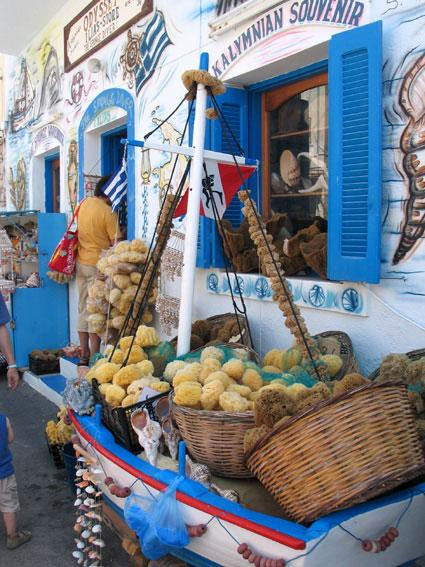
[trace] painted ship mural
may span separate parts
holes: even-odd
[[[26,126],[29,122],[34,112],[35,96],[35,91],[28,70],[26,61],[24,58],[21,63],[21,70],[20,75],[17,81],[17,88],[15,92],[15,98],[12,113],[11,111],[10,119],[11,131],[16,132]]]

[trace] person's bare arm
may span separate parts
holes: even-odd
[[[6,325],[0,325],[0,350],[4,355],[6,359],[9,366],[15,364],[15,360],[9,334]],[[19,373],[16,368],[9,368],[7,373],[8,385],[10,389],[15,390],[19,384],[20,378]]]
[[[13,429],[8,418],[6,418],[7,427],[8,435],[8,442],[11,443],[13,442],[14,438],[14,434]]]

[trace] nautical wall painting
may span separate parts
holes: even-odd
[[[367,290],[363,286],[355,284],[342,284],[324,281],[318,282],[306,279],[288,279],[288,284],[292,292],[295,303],[301,307],[325,310],[347,314],[365,316],[367,315]],[[269,279],[261,275],[247,274],[237,274],[238,286],[234,275],[230,275],[233,294],[238,297],[240,289],[244,298],[270,302],[273,301],[273,292],[270,286]],[[209,272],[206,279],[206,286],[209,293],[220,295],[230,295],[231,292],[226,274],[218,272]]]
[[[411,2],[414,7],[409,10],[396,8],[386,17],[384,31],[383,102],[384,109],[383,122],[383,203],[382,219],[383,231],[381,278],[384,285],[372,286],[371,290],[392,309],[402,314],[424,329],[422,302],[425,295],[425,246],[424,242],[425,224],[425,58],[424,54],[425,36],[423,25],[424,11],[422,3],[416,6]]]
[[[15,173],[14,172],[12,166],[10,169],[9,185],[10,189],[10,199],[15,210],[20,211],[25,209],[26,200],[27,172],[26,164],[24,158],[20,158],[17,163]]]
[[[149,21],[141,25],[137,26],[137,33],[128,30],[127,37],[127,41],[123,48],[120,58],[120,62],[122,69],[122,79],[127,82],[129,89],[135,87],[137,95],[139,95],[143,87],[153,75],[159,63],[163,53],[172,43],[166,29],[164,17],[161,11],[157,10]]]
[[[100,72],[100,68],[93,74],[82,69],[76,71],[69,74],[68,83],[66,91],[65,106],[67,110],[67,122],[73,124],[77,119],[83,106],[89,98],[89,95],[93,96],[93,91],[97,90],[98,86],[97,74]]]
[[[56,50],[49,42],[45,42],[45,44],[40,48],[42,53],[41,58],[41,63],[43,70],[39,102],[38,114],[38,118],[47,112],[51,112],[53,108],[61,99],[61,91],[62,89],[58,55]]]
[[[34,114],[35,99],[36,95],[35,91],[28,67],[26,58],[22,58],[20,64],[20,70],[15,80],[12,108],[10,114],[10,126],[11,132],[16,132],[28,125],[33,118]]]
[[[71,207],[71,210],[74,211],[78,198],[78,145],[76,139],[71,139],[68,146],[67,180],[67,185],[69,202]]]

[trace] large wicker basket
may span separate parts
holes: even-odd
[[[246,457],[247,465],[282,507],[288,516],[298,522],[308,523],[335,510],[346,508],[381,494],[425,472],[424,457],[417,433],[405,386],[395,382],[369,384],[321,403],[292,418],[274,429],[257,443]]]
[[[209,467],[211,472],[219,476],[238,478],[251,478],[253,475],[246,466],[244,460],[243,441],[246,430],[255,427],[254,416],[253,412],[233,413],[221,411],[212,411],[192,409],[187,407],[179,406],[173,403],[172,408],[173,415],[181,435],[185,442],[189,452],[196,461]],[[226,348],[242,348],[249,352],[251,360],[259,363],[258,357],[254,351],[240,344],[226,344]],[[202,347],[191,353],[192,354],[202,351]]]

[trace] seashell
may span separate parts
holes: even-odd
[[[86,530],[85,530],[81,533],[81,537],[85,539],[88,539],[90,537],[91,533],[87,528]]]
[[[159,421],[161,421],[169,417],[171,409],[170,408],[170,403],[168,399],[168,397],[163,397],[156,403],[155,410],[155,414],[157,417]]]
[[[91,509],[96,508],[98,508],[102,506],[102,503],[100,502],[96,503],[96,502],[90,505],[90,507]]]
[[[95,475],[98,474],[102,474],[102,469],[98,468],[91,468],[91,473]]]
[[[74,502],[74,506],[80,506],[83,502],[81,498],[77,498]]]
[[[102,529],[102,526],[99,524],[95,524],[92,528],[92,532],[95,533],[100,533]]]
[[[175,428],[170,418],[168,418],[163,420],[162,426],[162,430],[165,442],[169,450],[171,456],[173,460],[176,460],[178,455],[178,444],[181,437],[177,428]]]
[[[92,498],[86,498],[84,501],[84,505],[90,507],[94,504],[95,504],[95,500]]]
[[[101,548],[105,547],[105,544],[103,540],[99,538],[100,539],[96,539],[91,543],[94,545]]]
[[[75,538],[75,541],[78,549],[81,550],[85,548],[86,544],[82,541],[78,539]]]
[[[90,486],[87,486],[86,490],[85,490],[87,494],[92,494],[97,491],[96,490],[92,485],[88,485]]]
[[[77,534],[80,534],[82,530],[82,528],[80,524],[76,523],[75,522],[73,529]]]
[[[155,466],[157,458],[159,442],[162,434],[162,429],[159,423],[150,419],[149,415],[146,409],[137,410],[131,414],[131,424],[138,437],[139,442],[145,451],[148,460],[151,465]]]
[[[82,477],[87,471],[87,469],[78,469],[76,472],[76,476],[78,477]]]
[[[88,486],[89,483],[86,481],[82,481],[76,484],[76,486],[80,488],[84,488]]]
[[[77,559],[78,564],[80,564],[82,563],[84,559],[84,555],[82,551],[78,550],[74,550],[76,551],[73,551],[72,556],[76,559]]]
[[[82,456],[80,456],[79,458],[78,456],[77,462],[84,462],[82,463],[86,462],[86,458]]]
[[[92,476],[89,470],[85,469],[83,472],[82,476],[83,480],[90,481],[91,481]]]
[[[97,493],[96,491],[95,498],[98,498],[102,496],[103,495],[102,491],[98,491]]]
[[[81,515],[77,517],[76,522],[76,523],[80,524],[84,519],[84,517],[85,516]]]
[[[80,505],[78,509],[82,511],[84,513],[89,511],[89,508],[83,504],[81,505]]]
[[[280,157],[280,174],[284,182],[290,187],[295,187],[299,184],[301,179],[300,170],[300,166],[298,160],[290,150],[284,150]]]
[[[93,550],[89,552],[88,555],[90,559],[95,559],[100,560],[100,555],[94,550]]]
[[[102,521],[102,519],[100,515],[92,511],[91,511],[86,514],[86,516],[87,518],[94,519],[100,522]]]

